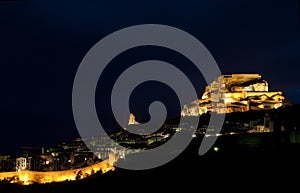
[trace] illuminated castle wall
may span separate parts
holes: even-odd
[[[111,170],[114,171],[115,167],[112,165],[117,161],[117,157],[113,154],[110,154],[109,159],[95,164],[93,165],[82,168],[70,170],[60,171],[42,172],[36,171],[22,170],[14,172],[0,172],[0,181],[4,181],[2,180],[8,181],[11,183],[17,183],[21,184],[26,185],[34,183],[41,183],[41,184],[54,182],[58,182],[71,181],[85,178],[93,174],[94,173],[101,171],[103,173],[105,173]]]
[[[257,74],[233,74],[231,75],[223,75],[219,77],[208,86],[206,86],[205,92],[202,97],[202,98],[197,101],[195,101],[188,105],[185,105],[181,113],[182,116],[195,116],[200,115],[207,112],[226,113],[237,112],[245,112],[251,110],[257,110],[276,109],[283,106],[285,98],[280,91],[274,92],[268,92],[268,82],[262,79],[261,75]],[[212,104],[215,104],[213,109]]]

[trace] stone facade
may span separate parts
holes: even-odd
[[[262,79],[261,75],[257,74],[233,74],[231,75],[223,75],[219,77],[208,86],[206,86],[205,91],[201,99],[195,101],[185,106],[181,113],[182,116],[197,116],[209,112],[224,113],[241,112],[245,112],[251,110],[259,110],[276,109],[284,105],[285,98],[281,91],[269,92],[267,80]]]

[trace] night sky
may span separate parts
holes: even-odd
[[[0,40],[1,70],[0,83],[1,87],[0,104],[1,126],[0,155],[17,152],[20,146],[49,146],[61,141],[78,136],[73,119],[71,102],[73,81],[78,67],[82,59],[91,47],[103,37],[117,30],[133,25],[151,23],[170,25],[186,31],[200,40],[208,49],[214,57],[223,74],[236,73],[259,73],[269,82],[270,90],[282,90],[289,101],[300,104],[300,26],[299,1],[265,0],[236,0],[232,1],[208,0],[173,1],[169,0],[135,1],[105,1],[81,2],[56,0],[24,1],[0,1]],[[109,126],[109,110],[107,106],[108,92],[110,87],[124,66],[133,64],[146,59],[159,59],[173,63],[178,66],[186,64],[185,70],[200,95],[203,93],[205,84],[200,72],[195,71],[185,58],[169,50],[151,47],[131,50],[112,61],[112,66],[106,72],[103,81],[107,81],[107,87],[102,91],[97,90],[97,106],[100,113],[104,111],[108,113],[102,117],[109,127],[114,127],[113,123]],[[179,112],[176,106],[176,97],[170,97],[175,94],[164,85],[152,83],[137,88],[135,96],[132,100],[131,108],[140,120],[147,119],[146,107],[149,101],[162,97],[162,101],[166,101],[170,107],[170,116],[174,115]],[[164,94],[149,96],[154,91],[164,90]]]

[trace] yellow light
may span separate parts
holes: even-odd
[[[215,152],[221,151],[220,150],[220,148],[219,147],[215,147],[213,148]]]

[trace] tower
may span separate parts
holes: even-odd
[[[134,125],[139,123],[135,120],[135,118],[134,114],[131,113],[129,118],[128,125]]]
[[[269,132],[273,132],[274,131],[273,122],[272,120],[271,122],[270,114],[266,112],[264,118],[264,127],[265,131]]]

